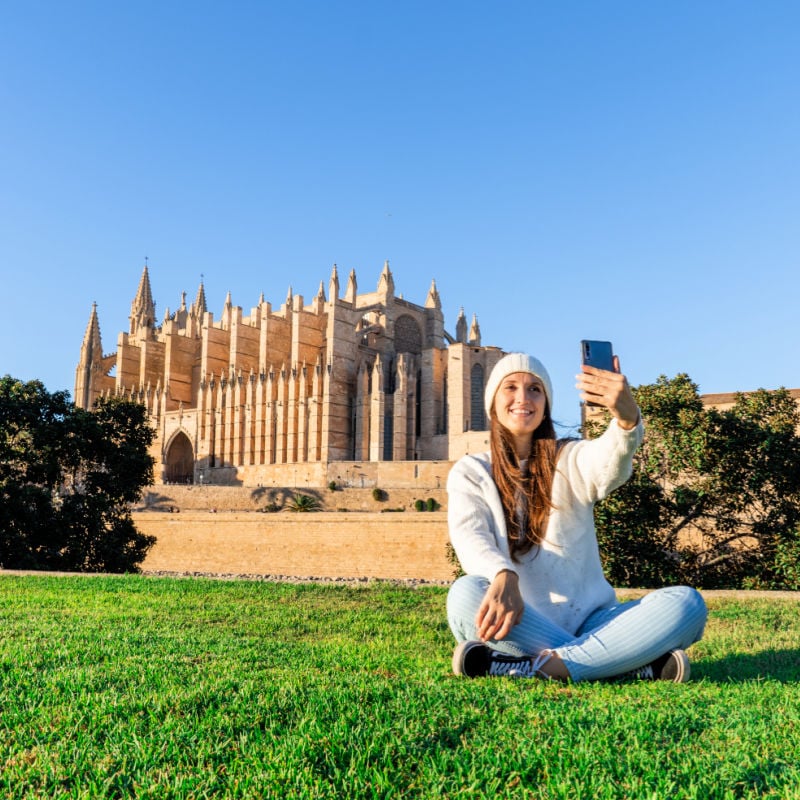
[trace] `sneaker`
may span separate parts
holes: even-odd
[[[620,679],[637,680],[663,680],[678,683],[688,682],[691,674],[690,662],[686,653],[681,648],[670,651],[649,664],[620,676]]]
[[[452,665],[455,674],[472,678],[486,676],[531,677],[548,678],[540,669],[551,657],[551,652],[544,652],[536,656],[515,656],[493,650],[480,641],[474,640],[462,642],[456,646],[453,654]]]

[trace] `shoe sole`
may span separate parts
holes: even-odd
[[[682,650],[675,650],[670,653],[670,657],[667,661],[659,676],[661,680],[671,681],[677,683],[683,683],[689,681],[691,674],[691,667],[687,654]]]
[[[452,668],[455,675],[470,677],[478,677],[487,673],[487,669],[479,670],[471,669],[467,668],[467,661],[470,660],[470,653],[478,649],[485,652],[485,646],[482,641],[470,640],[459,643],[455,648],[452,659]],[[485,661],[485,657],[479,660]]]

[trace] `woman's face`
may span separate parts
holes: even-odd
[[[544,419],[546,407],[546,396],[543,383],[539,378],[528,373],[519,372],[510,374],[503,379],[495,395],[494,408],[497,419],[512,435],[519,445],[529,448],[532,435]]]

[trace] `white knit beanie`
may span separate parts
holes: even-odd
[[[542,363],[534,357],[523,353],[510,353],[502,358],[493,368],[486,386],[484,399],[487,419],[491,418],[491,410],[495,395],[503,379],[510,374],[521,372],[530,374],[539,378],[543,383],[549,409],[551,413],[553,408],[552,391],[552,385],[548,372]]]

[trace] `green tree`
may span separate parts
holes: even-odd
[[[633,389],[647,429],[645,441],[635,458],[632,478],[596,508],[599,540],[609,578],[618,585],[647,587],[680,581],[707,588],[738,587],[800,588],[795,558],[800,554],[800,439],[796,433],[800,419],[797,406],[786,389],[738,394],[732,408],[722,411],[704,407],[694,383],[685,374]],[[595,436],[603,426],[594,424],[587,433]]]
[[[735,405],[726,412],[710,411],[710,452],[714,468],[711,486],[719,498],[718,508],[702,529],[708,545],[699,555],[695,571],[724,583],[730,575],[740,576],[742,585],[750,587],[800,589],[799,585],[779,562],[790,551],[798,552],[798,527],[800,523],[800,438],[797,434],[800,418],[797,405],[787,390],[761,391],[737,395]]]
[[[92,412],[74,407],[66,392],[49,393],[39,381],[23,382],[7,376],[0,379],[0,564],[6,568],[17,568],[123,572],[135,570],[155,540],[136,531],[128,506],[138,498],[142,488],[152,482],[153,461],[148,451],[154,435],[142,405],[117,399],[100,400]]]

